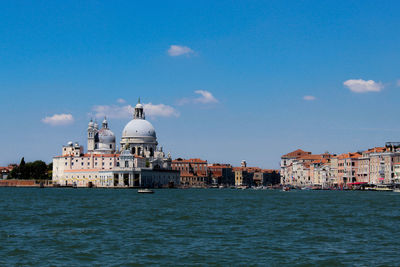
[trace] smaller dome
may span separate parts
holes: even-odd
[[[110,130],[105,128],[101,128],[98,133],[98,137],[99,143],[106,144],[111,144],[115,143],[115,137],[114,133]]]
[[[94,123],[91,119],[88,125],[88,127],[91,127],[89,128],[94,127]]]
[[[134,107],[137,108],[143,109],[143,105],[140,103],[139,103]]]

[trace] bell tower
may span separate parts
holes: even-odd
[[[91,119],[88,125],[87,136],[88,140],[87,142],[88,152],[93,152],[95,148],[95,135],[97,130],[96,130],[93,120]]]

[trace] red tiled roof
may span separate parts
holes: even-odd
[[[307,152],[300,149],[296,149],[298,150],[293,151],[282,156],[282,158],[294,158],[304,155],[311,154],[311,152]]]
[[[319,155],[305,154],[307,155],[303,155],[297,158],[300,160],[319,160],[323,158],[323,155]]]
[[[178,158],[180,159],[176,159],[171,162],[174,163],[207,163],[207,161],[206,160],[202,160],[198,158],[188,159],[182,159]]]

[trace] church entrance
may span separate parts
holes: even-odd
[[[114,186],[117,186],[118,184],[118,179],[119,181],[118,176],[118,174],[116,174],[118,173],[114,174],[114,178],[113,182]]]
[[[124,186],[129,186],[129,174],[128,173],[124,173],[123,176]]]
[[[134,177],[133,186],[138,187],[140,185],[139,182],[140,175],[138,174],[134,174]]]

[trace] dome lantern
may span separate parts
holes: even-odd
[[[134,113],[134,119],[140,119],[145,120],[144,108],[142,104],[140,103],[140,99],[139,97],[137,105],[135,106]]]

